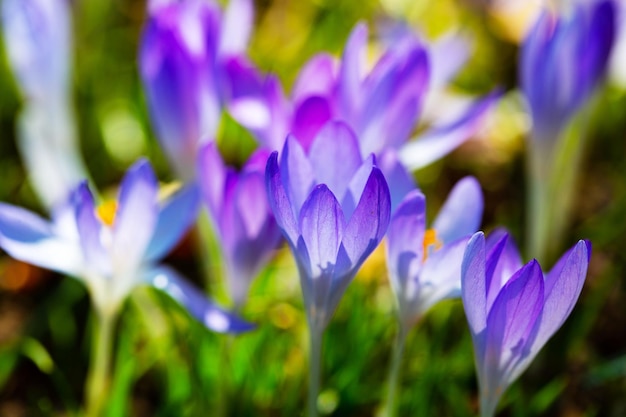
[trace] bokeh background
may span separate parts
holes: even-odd
[[[279,250],[274,261],[255,282],[242,316],[258,324],[258,330],[237,337],[211,334],[168,297],[146,288],[136,290],[125,304],[117,329],[113,381],[106,413],[111,416],[301,416],[306,397],[307,333],[297,274],[288,250]],[[278,74],[288,92],[301,65],[317,51],[340,54],[351,28],[360,20],[367,20],[374,35],[395,18],[403,18],[430,40],[458,27],[473,38],[473,54],[448,89],[452,94],[477,95],[500,86],[507,92],[481,132],[449,156],[414,174],[428,199],[428,217],[433,218],[455,181],[468,174],[476,176],[484,189],[486,206],[483,227],[486,232],[500,225],[508,228],[523,248],[525,193],[525,138],[529,121],[516,89],[518,46],[533,8],[508,14],[474,0],[375,0],[347,1],[319,0],[256,0],[256,23],[249,51],[252,60],[263,70]],[[593,256],[583,294],[570,318],[503,398],[500,416],[625,416],[626,406],[626,90],[610,77],[594,98],[570,229],[559,246],[562,250],[584,237],[593,241]],[[18,262],[0,253],[0,416],[79,416],[91,344],[89,299],[83,286],[76,281]],[[148,156],[164,185],[173,179],[149,121],[137,67],[138,43],[145,18],[144,0],[74,0],[73,104],[76,111],[81,152],[96,186],[113,195],[124,171],[140,156]],[[376,253],[349,287],[329,327],[324,342],[321,411],[327,416],[375,416],[383,399],[393,339],[396,332],[392,298],[381,252]],[[408,336],[399,403],[399,416],[476,416],[478,406],[471,339],[459,299],[438,304]],[[15,142],[15,121],[21,102],[6,61],[4,45],[0,42],[0,200],[44,213],[19,157]],[[193,231],[166,260],[211,295],[200,270],[207,253]],[[223,123],[218,140],[229,162],[241,163],[254,145],[248,133],[228,119]],[[209,259],[219,270],[219,259]]]

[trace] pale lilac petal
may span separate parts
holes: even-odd
[[[156,226],[159,214],[158,193],[158,183],[151,166],[146,160],[141,160],[128,170],[120,185],[120,189],[117,212],[113,226],[113,259],[117,268],[124,270],[132,270],[141,263]]]
[[[315,173],[308,158],[299,143],[291,134],[287,139],[280,156],[280,170],[281,180],[286,187],[285,191],[289,198],[296,219],[301,208],[316,182]]]
[[[423,167],[443,157],[456,148],[472,136],[482,125],[483,120],[492,106],[500,96],[500,92],[497,91],[470,104],[467,110],[456,120],[446,125],[435,127],[423,134],[416,140],[408,142],[399,152],[400,159],[409,170],[415,170]]]
[[[202,146],[199,151],[198,160],[198,176],[200,189],[204,200],[215,218],[219,218],[221,215],[226,181],[227,171],[217,146],[214,142],[209,142]]]
[[[308,252],[312,278],[323,275],[328,271],[332,271],[336,262],[339,246],[341,242],[346,224],[341,208],[335,197],[326,185],[318,185],[312,192],[302,208],[299,220],[301,235]]]
[[[383,173],[386,179],[390,189],[392,213],[408,193],[417,188],[416,182],[414,179],[398,159],[396,151],[392,149],[386,149],[377,159],[377,164]]]
[[[364,188],[360,200],[347,224],[342,243],[348,258],[351,262],[353,271],[357,271],[368,256],[379,244],[386,232],[389,224],[391,206],[389,189],[382,173],[378,168],[374,167]]]
[[[478,230],[481,222],[484,207],[482,191],[479,182],[473,177],[465,177],[456,184],[452,190],[434,222],[433,227],[437,231],[437,236],[444,244],[474,233]]]
[[[408,305],[417,298],[421,286],[420,277],[424,255],[424,238],[426,218],[425,207],[425,197],[421,192],[415,190],[408,194],[394,212],[390,222],[387,234],[386,256],[391,286],[399,305],[400,314],[403,322],[408,320],[405,316]]]
[[[102,222],[96,215],[96,209],[93,195],[90,190],[87,182],[82,182],[73,194],[72,198],[75,209],[76,221],[78,233],[80,237],[80,245],[83,251],[86,266],[90,267],[102,276],[110,276],[112,272],[112,268],[109,250],[103,245],[106,243],[111,244],[111,230],[106,226]]]
[[[436,39],[429,49],[429,57],[431,68],[431,76],[430,84],[432,89],[438,89],[446,86],[467,61],[472,51],[472,40],[467,34],[453,30]]]
[[[536,353],[562,325],[571,312],[581,292],[586,277],[591,251],[590,242],[581,240],[571,249],[562,256],[555,266],[545,278],[545,303],[536,341],[533,349]]]
[[[309,97],[314,96],[331,97],[335,88],[337,67],[335,58],[330,55],[325,53],[321,53],[316,55],[307,62],[301,70],[293,87],[292,96],[294,103],[298,104]]]
[[[330,102],[326,98],[318,96],[312,96],[305,100],[296,108],[292,124],[291,132],[301,144],[305,150],[309,149],[314,139],[323,127],[333,116]]]
[[[486,276],[486,258],[485,237],[483,232],[477,232],[472,237],[468,243],[464,256],[461,269],[461,293],[465,312],[475,345],[476,357],[481,359],[484,347],[484,336],[483,332],[487,323],[487,299]]]
[[[461,296],[461,271],[462,263],[469,237],[463,237],[445,245],[440,249],[428,255],[423,267],[421,274],[421,280],[422,293],[420,297],[424,300],[421,308],[424,313],[436,303],[445,299],[456,298]]]
[[[365,63],[365,48],[367,43],[368,31],[365,23],[359,23],[352,31],[349,38],[346,43],[339,71],[339,77],[337,89],[340,116],[345,120],[356,120],[356,116],[361,102],[361,96],[360,92]]]
[[[4,0],[2,4],[2,25],[7,57],[16,77],[23,95],[30,99],[45,100],[52,98],[64,97],[67,93],[69,74],[69,67],[72,48],[71,23],[71,11],[70,2],[66,0]]]
[[[197,217],[199,205],[199,193],[196,185],[189,185],[178,191],[165,202],[160,209],[155,229],[143,259],[147,262],[154,262],[166,255],[180,240],[195,221]]]
[[[220,55],[233,55],[244,54],[247,48],[254,24],[254,4],[252,0],[229,0],[223,16],[218,50]]]
[[[35,214],[22,208],[0,203],[0,247],[11,256],[21,261],[62,273],[78,277],[83,273],[83,254],[77,241],[68,240],[54,233],[54,226]]]
[[[205,297],[205,295],[184,280],[180,275],[170,268],[164,267],[160,267],[148,271],[144,279],[146,283],[164,292],[185,307],[189,313],[208,328],[213,331],[221,333],[239,333],[252,330],[255,326],[246,322],[234,315],[220,308]]]
[[[375,160],[374,155],[370,155],[363,163],[353,176],[348,186],[348,189],[341,201],[341,204],[345,218],[349,221],[360,199],[364,189],[370,177],[372,170],[375,166]]]
[[[267,163],[265,182],[268,195],[268,201],[273,213],[279,228],[283,231],[293,250],[296,248],[299,236],[299,230],[298,225],[291,202],[288,196],[281,178],[281,171],[278,164],[278,152],[273,152],[270,156]]]
[[[342,122],[333,121],[326,124],[314,139],[309,152],[309,158],[314,174],[316,183],[327,185],[338,200],[342,200],[354,175],[361,165],[362,161],[357,138],[348,125]]]

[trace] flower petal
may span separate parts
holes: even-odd
[[[268,159],[266,170],[265,180],[269,204],[278,226],[282,231],[294,251],[297,246],[299,231],[298,224],[294,213],[294,209],[285,189],[281,176],[281,171],[278,164],[278,152],[273,152]]]
[[[392,149],[387,149],[381,153],[377,158],[377,164],[383,173],[386,179],[390,189],[392,212],[395,210],[408,193],[417,188],[417,184],[412,176],[400,162],[397,155],[396,151]]]
[[[464,255],[470,237],[466,236],[458,239],[445,245],[428,256],[421,272],[421,283],[422,289],[420,310],[420,314],[424,313],[433,305],[442,300],[452,298],[456,298],[461,296],[461,268]]]
[[[307,248],[312,276],[312,280],[328,271],[332,271],[337,260],[338,251],[346,224],[341,207],[333,194],[326,185],[321,184],[315,187],[303,206],[300,215],[299,222],[302,238]]]
[[[360,90],[365,63],[365,47],[367,43],[368,31],[365,23],[358,23],[352,31],[346,43],[343,54],[339,71],[339,77],[337,89],[339,108],[341,119],[351,121],[356,120],[357,113],[361,100]]]
[[[331,97],[336,83],[336,59],[327,53],[321,53],[316,55],[307,62],[301,70],[292,90],[292,98],[294,103],[298,104],[309,97],[314,96]]]
[[[254,5],[252,0],[230,0],[225,10],[222,20],[222,24],[219,42],[218,52],[221,56],[244,54],[247,48],[253,28],[254,20]]]
[[[333,116],[330,102],[326,98],[318,96],[311,96],[303,101],[296,109],[293,120],[291,132],[298,140],[305,150],[309,149],[313,141],[322,128]]]
[[[371,173],[360,197],[359,202],[349,220],[345,230],[342,245],[345,249],[346,254],[351,263],[354,274],[373,250],[377,247],[387,230],[390,219],[391,203],[389,189],[383,174],[377,167],[373,167]]]
[[[421,284],[420,275],[424,254],[425,212],[425,197],[420,191],[414,190],[405,197],[392,216],[387,233],[386,255],[391,286],[399,305],[400,314],[404,322],[408,318],[402,317],[413,299],[418,297]]]
[[[146,283],[166,293],[188,310],[191,315],[211,330],[221,333],[239,333],[252,330],[255,326],[246,322],[234,315],[220,308],[207,299],[200,291],[188,283],[177,273],[173,270],[167,267],[162,266],[148,271],[144,279]]]
[[[465,177],[458,182],[453,188],[435,220],[433,227],[436,230],[438,238],[445,243],[454,241],[464,236],[470,235],[476,232],[480,225],[484,206],[482,193],[480,185],[474,177]]]
[[[32,212],[15,206],[0,203],[0,247],[11,256],[19,260],[62,273],[78,277],[83,273],[83,256],[78,242],[65,239],[55,234],[52,225]]]
[[[545,303],[537,337],[533,350],[538,351],[556,331],[560,328],[571,312],[581,292],[586,276],[591,253],[591,242],[581,240],[572,248],[563,255],[545,279]]]
[[[400,159],[409,170],[415,170],[423,167],[443,157],[463,143],[477,131],[482,124],[483,119],[491,107],[497,100],[500,96],[500,92],[496,91],[472,103],[467,110],[462,113],[460,117],[447,125],[435,127],[423,134],[416,140],[411,141],[404,145],[399,153]]]
[[[338,200],[342,200],[354,175],[362,164],[358,141],[352,130],[344,122],[332,121],[324,126],[314,139],[309,152],[309,158],[317,184],[326,184]]]
[[[158,183],[151,166],[146,160],[140,160],[128,170],[120,186],[118,208],[113,227],[113,241],[112,248],[115,265],[123,270],[131,270],[139,265],[143,261],[143,257],[154,233],[159,214],[158,195]]]
[[[80,237],[80,245],[82,249],[84,257],[85,265],[95,270],[100,275],[107,277],[112,273],[112,268],[110,256],[108,251],[103,244],[103,241],[110,238],[110,231],[96,216],[94,199],[87,183],[83,181],[75,191],[72,196],[73,203],[75,211],[77,230]]]
[[[487,321],[487,300],[486,277],[486,260],[485,237],[483,232],[478,232],[473,235],[468,243],[463,259],[461,270],[461,293],[465,312],[473,339],[477,358],[482,358],[482,350],[484,347],[484,331]]]
[[[280,172],[282,182],[285,186],[287,194],[296,218],[316,182],[315,173],[302,147],[299,143],[293,136],[289,135],[286,141],[280,156]]]
[[[500,291],[487,317],[486,350],[483,374],[489,381],[486,386],[491,387],[491,393],[498,387],[501,392],[513,382],[510,376],[520,362],[527,358],[530,353],[530,348],[536,335],[538,320],[542,312],[544,297],[543,273],[537,261],[533,260],[520,269],[507,283]]]
[[[146,262],[154,262],[166,255],[180,240],[189,228],[196,221],[199,205],[199,193],[196,185],[189,185],[178,191],[166,201],[159,211],[158,217],[155,228],[145,253],[144,258]]]
[[[223,161],[216,143],[210,142],[205,144],[200,148],[198,158],[198,170],[199,186],[204,200],[215,218],[219,218],[221,215],[224,197],[227,169]]]

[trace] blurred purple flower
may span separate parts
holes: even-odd
[[[523,266],[518,252],[508,235],[501,231],[496,231],[486,239],[482,232],[476,233],[468,244],[462,267],[462,298],[474,345],[475,358],[481,397],[481,417],[492,416],[501,396],[511,383],[523,372],[552,335],[560,328],[571,312],[580,294],[584,283],[591,254],[591,244],[587,241],[580,241],[560,258],[550,272],[544,275],[537,261],[533,260]]]
[[[306,151],[293,136],[288,137],[279,159],[278,152],[272,153],[267,164],[266,179],[270,205],[278,223],[289,244],[298,264],[303,295],[312,335],[321,333],[330,319],[345,289],[369,254],[375,249],[386,232],[390,216],[390,198],[388,186],[381,171],[376,167],[373,156],[362,160],[357,138],[347,125],[341,122],[328,122],[311,142]]]
[[[406,28],[395,33],[389,47],[375,64],[369,73],[365,73],[365,50],[368,33],[365,24],[358,24],[352,32],[347,42],[339,66],[329,54],[317,54],[304,66],[295,84],[292,94],[294,108],[291,125],[291,131],[307,150],[319,130],[327,121],[337,119],[345,122],[355,131],[360,143],[363,158],[372,153],[378,156],[385,150],[391,148],[398,150],[402,162],[411,169],[422,167],[443,156],[458,146],[476,130],[478,123],[496,98],[495,94],[471,104],[458,118],[427,131],[422,140],[407,142],[417,125],[428,90],[448,75],[432,74],[429,52],[415,34]],[[456,51],[459,43],[449,42],[449,47],[438,49],[437,62],[442,62],[440,54],[446,50]],[[440,65],[441,72],[454,72],[453,68],[448,69]]]
[[[241,171],[237,172],[232,168],[225,166],[215,143],[208,143],[201,148],[200,152],[198,173],[201,190],[221,242],[222,251],[227,263],[227,279],[231,296],[236,306],[240,306],[245,302],[250,284],[270,257],[280,242],[281,234],[268,203],[265,182],[265,169],[269,152],[260,150],[253,154]]]
[[[435,304],[443,299],[459,297],[461,293],[461,265],[465,248],[471,236],[479,228],[483,210],[483,198],[479,183],[472,177],[466,177],[456,184],[436,219],[432,229],[426,230],[425,196],[417,189],[409,193],[393,213],[387,234],[387,264],[389,269],[391,286],[398,304],[400,323],[404,334]]]
[[[542,13],[524,43],[520,60],[520,74],[522,90],[528,101],[533,121],[533,139],[542,142],[554,142],[570,119],[588,100],[605,73],[616,33],[616,6],[612,0],[601,0],[582,4],[574,4],[570,13],[558,15],[548,9]]]
[[[234,84],[230,79],[229,62],[245,60],[244,53],[253,24],[253,6],[251,0],[231,0],[223,16],[217,4],[210,1],[198,0],[164,1],[152,0],[149,4],[149,18],[142,37],[140,56],[141,73],[149,104],[151,116],[159,139],[174,168],[183,179],[192,179],[195,175],[195,162],[200,141],[212,140],[218,127],[222,107],[226,100],[234,100],[239,97],[231,91]]]
[[[181,280],[175,272],[168,268],[153,265],[176,244],[195,219],[198,205],[198,191],[193,187],[184,188],[163,203],[158,198],[158,182],[148,161],[140,161],[129,170],[121,184],[118,203],[96,209],[93,195],[86,183],[80,184],[66,203],[55,211],[51,223],[31,212],[15,206],[0,204],[0,246],[14,258],[81,279],[88,288],[97,311],[107,315],[115,314],[124,300],[134,287],[141,284],[152,285],[164,291],[187,307],[192,314],[212,330],[223,332],[235,332],[250,329],[249,325],[221,310],[205,299],[198,290]]]
[[[24,100],[24,105],[17,118],[17,145],[29,175],[29,179],[41,201],[49,208],[66,199],[72,188],[87,175],[76,139],[76,124],[71,103],[71,93],[72,29],[70,0],[4,0],[2,4],[2,26],[9,67],[15,75],[17,86]]]

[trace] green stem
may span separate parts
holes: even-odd
[[[321,375],[321,357],[322,345],[323,331],[318,330],[316,326],[309,324],[310,338],[309,367],[309,383],[307,409],[308,409],[308,417],[318,417],[317,400],[319,395]]]
[[[95,311],[95,324],[93,334],[94,339],[93,341],[90,365],[87,378],[86,395],[86,417],[102,417],[107,396],[109,391],[113,340],[115,324],[117,318],[115,313],[99,311]]]
[[[407,332],[405,330],[402,325],[400,325],[393,348],[392,358],[388,380],[388,389],[384,417],[391,417],[395,416],[396,406],[397,389],[400,376],[400,372],[405,346]]]

